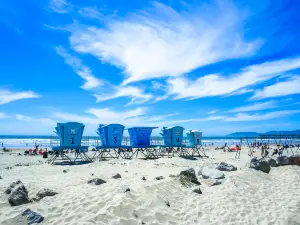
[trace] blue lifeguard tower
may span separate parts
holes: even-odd
[[[123,135],[124,131],[124,126],[120,124],[110,124],[106,125],[100,124],[99,127],[96,132],[100,137],[100,138],[102,145],[100,146],[96,146],[97,151],[93,157],[94,159],[96,155],[98,152],[98,157],[99,159],[110,158],[117,158],[120,156],[120,152],[125,150],[129,148],[128,146],[122,146]]]
[[[198,130],[189,130],[191,131],[187,132],[187,137],[189,141],[189,145],[192,147],[194,147],[196,145],[201,145],[202,143],[201,144],[202,136],[202,132]]]
[[[133,128],[128,128],[128,132],[130,137],[130,145],[133,147],[146,147],[150,146],[150,137],[153,129],[159,128],[157,127],[131,127]]]
[[[164,145],[168,147],[179,147],[183,146],[183,134],[184,128],[180,126],[176,126],[172,127],[163,127],[162,132],[161,134],[164,140]]]
[[[82,146],[81,144],[84,128],[85,126],[81,123],[74,122],[70,122],[66,123],[57,123],[57,127],[55,127],[55,132],[57,135],[59,139],[59,145],[57,146],[51,147],[54,152],[54,153],[47,162],[52,163],[56,160],[70,161],[71,163],[75,163],[78,159],[82,161],[90,162],[92,160],[87,156],[86,152],[88,152],[88,146]],[[75,158],[71,158],[66,150],[75,150]]]
[[[123,125],[119,124],[112,124],[106,125],[100,124],[98,130],[97,128],[97,133],[100,137],[102,144],[103,147],[120,147],[122,144],[123,135],[124,129],[125,128]]]
[[[130,137],[130,145],[131,149],[136,148],[137,150],[133,152],[133,156],[136,152],[136,158],[138,154],[138,152],[141,152],[145,157],[146,158],[158,158],[159,154],[159,152],[156,145],[151,145],[150,140],[152,130],[157,128],[159,127],[132,127],[127,129]]]

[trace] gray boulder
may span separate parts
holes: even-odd
[[[163,176],[159,176],[154,179],[159,180],[161,180],[165,178]]]
[[[300,155],[293,155],[295,156],[291,156],[290,159],[290,164],[292,165],[296,165],[300,166]]]
[[[202,192],[200,188],[196,188],[198,189],[194,189],[193,192],[198,194],[202,194]]]
[[[30,201],[28,196],[28,192],[24,185],[22,183],[18,183],[11,191],[11,193],[8,199],[9,204],[12,206],[18,206],[24,204],[30,203],[32,201]]]
[[[121,175],[118,173],[113,176],[112,177],[112,178],[117,179],[121,178]]]
[[[271,158],[271,159],[268,160],[268,164],[272,167],[276,167],[277,165],[277,164],[276,160]]]
[[[96,179],[89,180],[88,183],[88,184],[92,184],[99,185],[106,183],[107,182],[103,180],[98,178],[94,178]]]
[[[200,185],[200,183],[197,178],[195,171],[193,168],[189,168],[191,169],[185,170],[180,172],[179,177],[180,175],[181,179],[186,179],[190,181],[191,183],[195,184]]]
[[[252,159],[251,158],[250,164],[250,168],[257,170],[259,170],[265,173],[269,173],[271,169],[270,165],[266,162],[263,158],[258,160],[256,157]]]
[[[250,168],[257,170],[259,170],[260,169],[259,164],[259,159],[258,161],[257,157],[255,157],[251,159],[250,164]]]
[[[43,189],[39,191],[36,196],[37,200],[40,200],[44,198],[45,197],[57,195],[58,193],[52,190],[48,189]]]
[[[201,171],[198,172],[202,175],[202,177],[205,179],[210,179],[208,178],[215,179],[221,179],[225,178],[225,177],[224,173],[214,168],[210,167],[203,167]]]
[[[236,171],[237,169],[237,167],[233,165],[223,162],[222,162],[217,166],[216,170],[217,169],[221,171]]]
[[[271,169],[270,165],[265,160],[261,160],[259,163],[260,171],[264,172],[265,173],[269,173]]]
[[[280,166],[290,165],[291,164],[290,161],[289,157],[285,156],[280,156],[278,157],[277,158],[277,164]]]

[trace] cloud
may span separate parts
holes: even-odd
[[[283,110],[281,111],[277,111],[260,114],[253,114],[239,113],[231,117],[224,117],[223,120],[226,121],[257,121],[268,120],[286,116],[292,115],[300,113],[300,110]]]
[[[88,26],[75,27],[71,32],[70,42],[73,49],[81,53],[88,53],[95,56],[103,62],[107,62],[124,70],[127,79],[123,82],[124,85],[133,82],[155,78],[180,76],[202,66],[210,64],[227,59],[244,57],[252,55],[257,50],[261,43],[259,39],[250,41],[244,40],[242,27],[243,19],[243,14],[231,5],[223,3],[210,6],[204,4],[199,7],[194,7],[193,10],[176,12],[173,8],[155,1],[152,8],[143,11],[139,11],[124,18],[114,19],[104,28]]]
[[[3,119],[9,117],[4,113],[0,112],[0,119]]]
[[[279,103],[275,101],[268,101],[266,102],[260,102],[245,106],[238,107],[231,110],[229,111],[232,112],[240,112],[257,111],[262,110],[276,108],[281,106],[277,104]]]
[[[175,99],[182,99],[186,98],[190,99],[194,99],[212,96],[220,96],[227,95],[247,87],[253,85],[269,80],[286,72],[295,69],[300,68],[300,58],[289,58],[280,60],[267,62],[260,64],[248,66],[242,69],[240,73],[234,74],[228,76],[224,76],[217,74],[212,74],[201,77],[195,80],[191,80],[185,77],[172,78],[168,80],[168,95],[173,95]]]
[[[218,110],[213,110],[207,113],[210,115],[214,114],[218,112]]]
[[[88,18],[93,19],[99,19],[103,17],[104,15],[101,13],[100,13],[98,9],[94,7],[86,7],[81,9],[77,12],[81,15]]]
[[[71,5],[66,2],[68,1],[64,0],[51,0],[49,4],[49,8],[52,10],[57,13],[64,14],[62,13],[66,13],[68,12]]]
[[[21,114],[17,114],[16,117],[16,119],[20,121],[29,122],[38,123],[44,125],[54,126],[56,123],[53,119],[49,118],[38,118],[27,116]]]
[[[14,92],[13,92],[9,90],[2,90],[4,89],[0,90],[0,105],[9,103],[15,101],[23,99],[35,98],[39,98],[40,96],[32,91]]]
[[[87,110],[85,115],[79,115],[70,113],[58,112],[53,112],[53,118],[64,121],[76,121],[95,126],[95,125],[102,124],[119,123],[128,126],[166,126],[174,124],[181,121],[167,119],[177,115],[177,113],[165,114],[157,116],[150,116],[148,109],[139,107],[134,109],[128,110],[118,111],[108,108],[91,108]]]
[[[270,86],[265,87],[261,90],[256,91],[254,95],[251,99],[259,99],[275,97],[286,96],[296,94],[300,94],[300,77],[298,76],[294,76],[288,80],[283,82],[279,82]]]
[[[97,98],[97,102],[99,102],[113,99],[121,97],[130,97],[131,99],[131,101],[127,104],[140,104],[149,101],[152,97],[152,95],[148,94],[146,94],[139,88],[131,86],[119,86],[115,87],[110,88],[114,90],[114,92],[113,93],[107,94],[95,94],[93,95]]]
[[[104,83],[103,81],[97,78],[93,75],[91,70],[90,68],[83,65],[80,59],[69,54],[62,46],[56,48],[56,52],[65,59],[65,63],[72,67],[72,68],[81,78],[85,80],[85,83],[80,87],[85,90],[90,90],[103,85]]]
[[[67,113],[57,112],[56,111],[53,115],[54,118],[59,119],[65,121],[74,121],[83,122],[83,123],[96,125],[101,124],[120,123],[126,125],[139,125],[141,124],[142,116],[146,114],[146,109],[142,108],[137,108],[132,110],[118,111],[113,110],[109,108],[105,108],[101,109],[97,108],[91,108],[86,111],[87,115],[79,115]]]

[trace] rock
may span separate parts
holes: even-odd
[[[159,176],[154,179],[159,180],[161,180],[165,178],[163,176]]]
[[[276,167],[277,165],[277,164],[276,160],[271,158],[271,159],[268,160],[268,164],[272,167]]]
[[[11,168],[13,167],[7,167],[4,169],[9,170],[13,169]]]
[[[91,180],[89,180],[88,183],[89,184],[101,185],[102,184],[107,183],[107,182],[101,179],[97,178]]]
[[[23,154],[19,153],[18,152],[18,156],[21,156]]]
[[[219,181],[214,179],[206,179],[204,182],[209,186],[214,186],[222,184],[223,183]]]
[[[48,189],[43,189],[39,191],[36,196],[37,200],[40,200],[44,198],[45,197],[57,195],[58,193],[52,190]]]
[[[170,207],[170,204],[168,200],[164,202],[166,203],[165,204],[169,207]]]
[[[210,167],[203,167],[200,173],[204,179],[210,179],[208,178],[215,179],[221,179],[225,178],[225,177],[224,173],[214,168]]]
[[[147,179],[143,176],[142,180],[145,181]]]
[[[290,165],[290,161],[289,157],[285,156],[281,156],[277,157],[277,163],[279,166]]]
[[[9,204],[12,206],[18,206],[24,204],[30,203],[29,197],[28,196],[28,192],[24,185],[21,182],[20,184],[16,184],[16,186],[12,189],[11,194],[8,199]]]
[[[298,155],[293,155],[295,156],[291,156],[290,159],[290,164],[292,165],[296,165],[300,166],[300,156]]]
[[[67,170],[63,170],[63,173],[67,173],[69,171]]]
[[[27,217],[27,221],[29,225],[34,224],[41,223],[44,219],[44,217],[40,214],[29,209],[25,210],[22,214],[22,216],[26,216]]]
[[[259,170],[265,173],[269,173],[271,169],[270,165],[263,158],[258,160],[256,157],[252,159],[251,158],[250,167],[251,168],[257,170]]]
[[[124,193],[132,191],[130,189],[130,188],[127,188]]]
[[[198,189],[195,189],[192,191],[198,194],[202,194],[202,192],[200,188],[196,188]]]
[[[269,173],[271,169],[270,165],[265,160],[261,160],[259,163],[260,171],[264,172],[265,173]]]
[[[185,170],[180,172],[180,177],[184,176],[185,177],[189,179],[191,183],[195,184],[200,185],[200,183],[197,178],[196,175],[195,170],[193,168],[189,168],[191,169]]]
[[[117,179],[121,178],[121,175],[118,173],[113,176],[112,177],[112,178]]]
[[[16,180],[18,181],[11,183],[9,187],[5,190],[5,194],[11,194],[13,188],[17,187],[15,186],[22,183],[20,180]]]
[[[1,175],[0,178],[1,179],[2,179]]]
[[[255,157],[251,159],[250,164],[250,168],[257,170],[259,170],[260,166],[259,168],[259,159],[258,161],[257,157]]]
[[[237,167],[233,165],[223,162],[221,162],[216,169],[220,170],[221,171],[236,171],[237,169]]]

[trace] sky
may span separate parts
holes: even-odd
[[[12,0],[0,1],[0,134],[51,135],[57,122],[77,121],[86,124],[84,135],[96,135],[95,131],[99,124],[121,123],[127,127],[136,126],[152,126],[159,127],[153,134],[158,134],[163,126],[183,126],[186,130],[195,129],[202,130],[204,136],[217,136],[237,132],[283,130],[295,130],[300,128],[300,32],[298,28],[300,23],[300,4],[295,0],[265,0],[261,1],[243,0],[232,1],[180,0],[145,1],[141,0],[122,1],[118,0]]]

